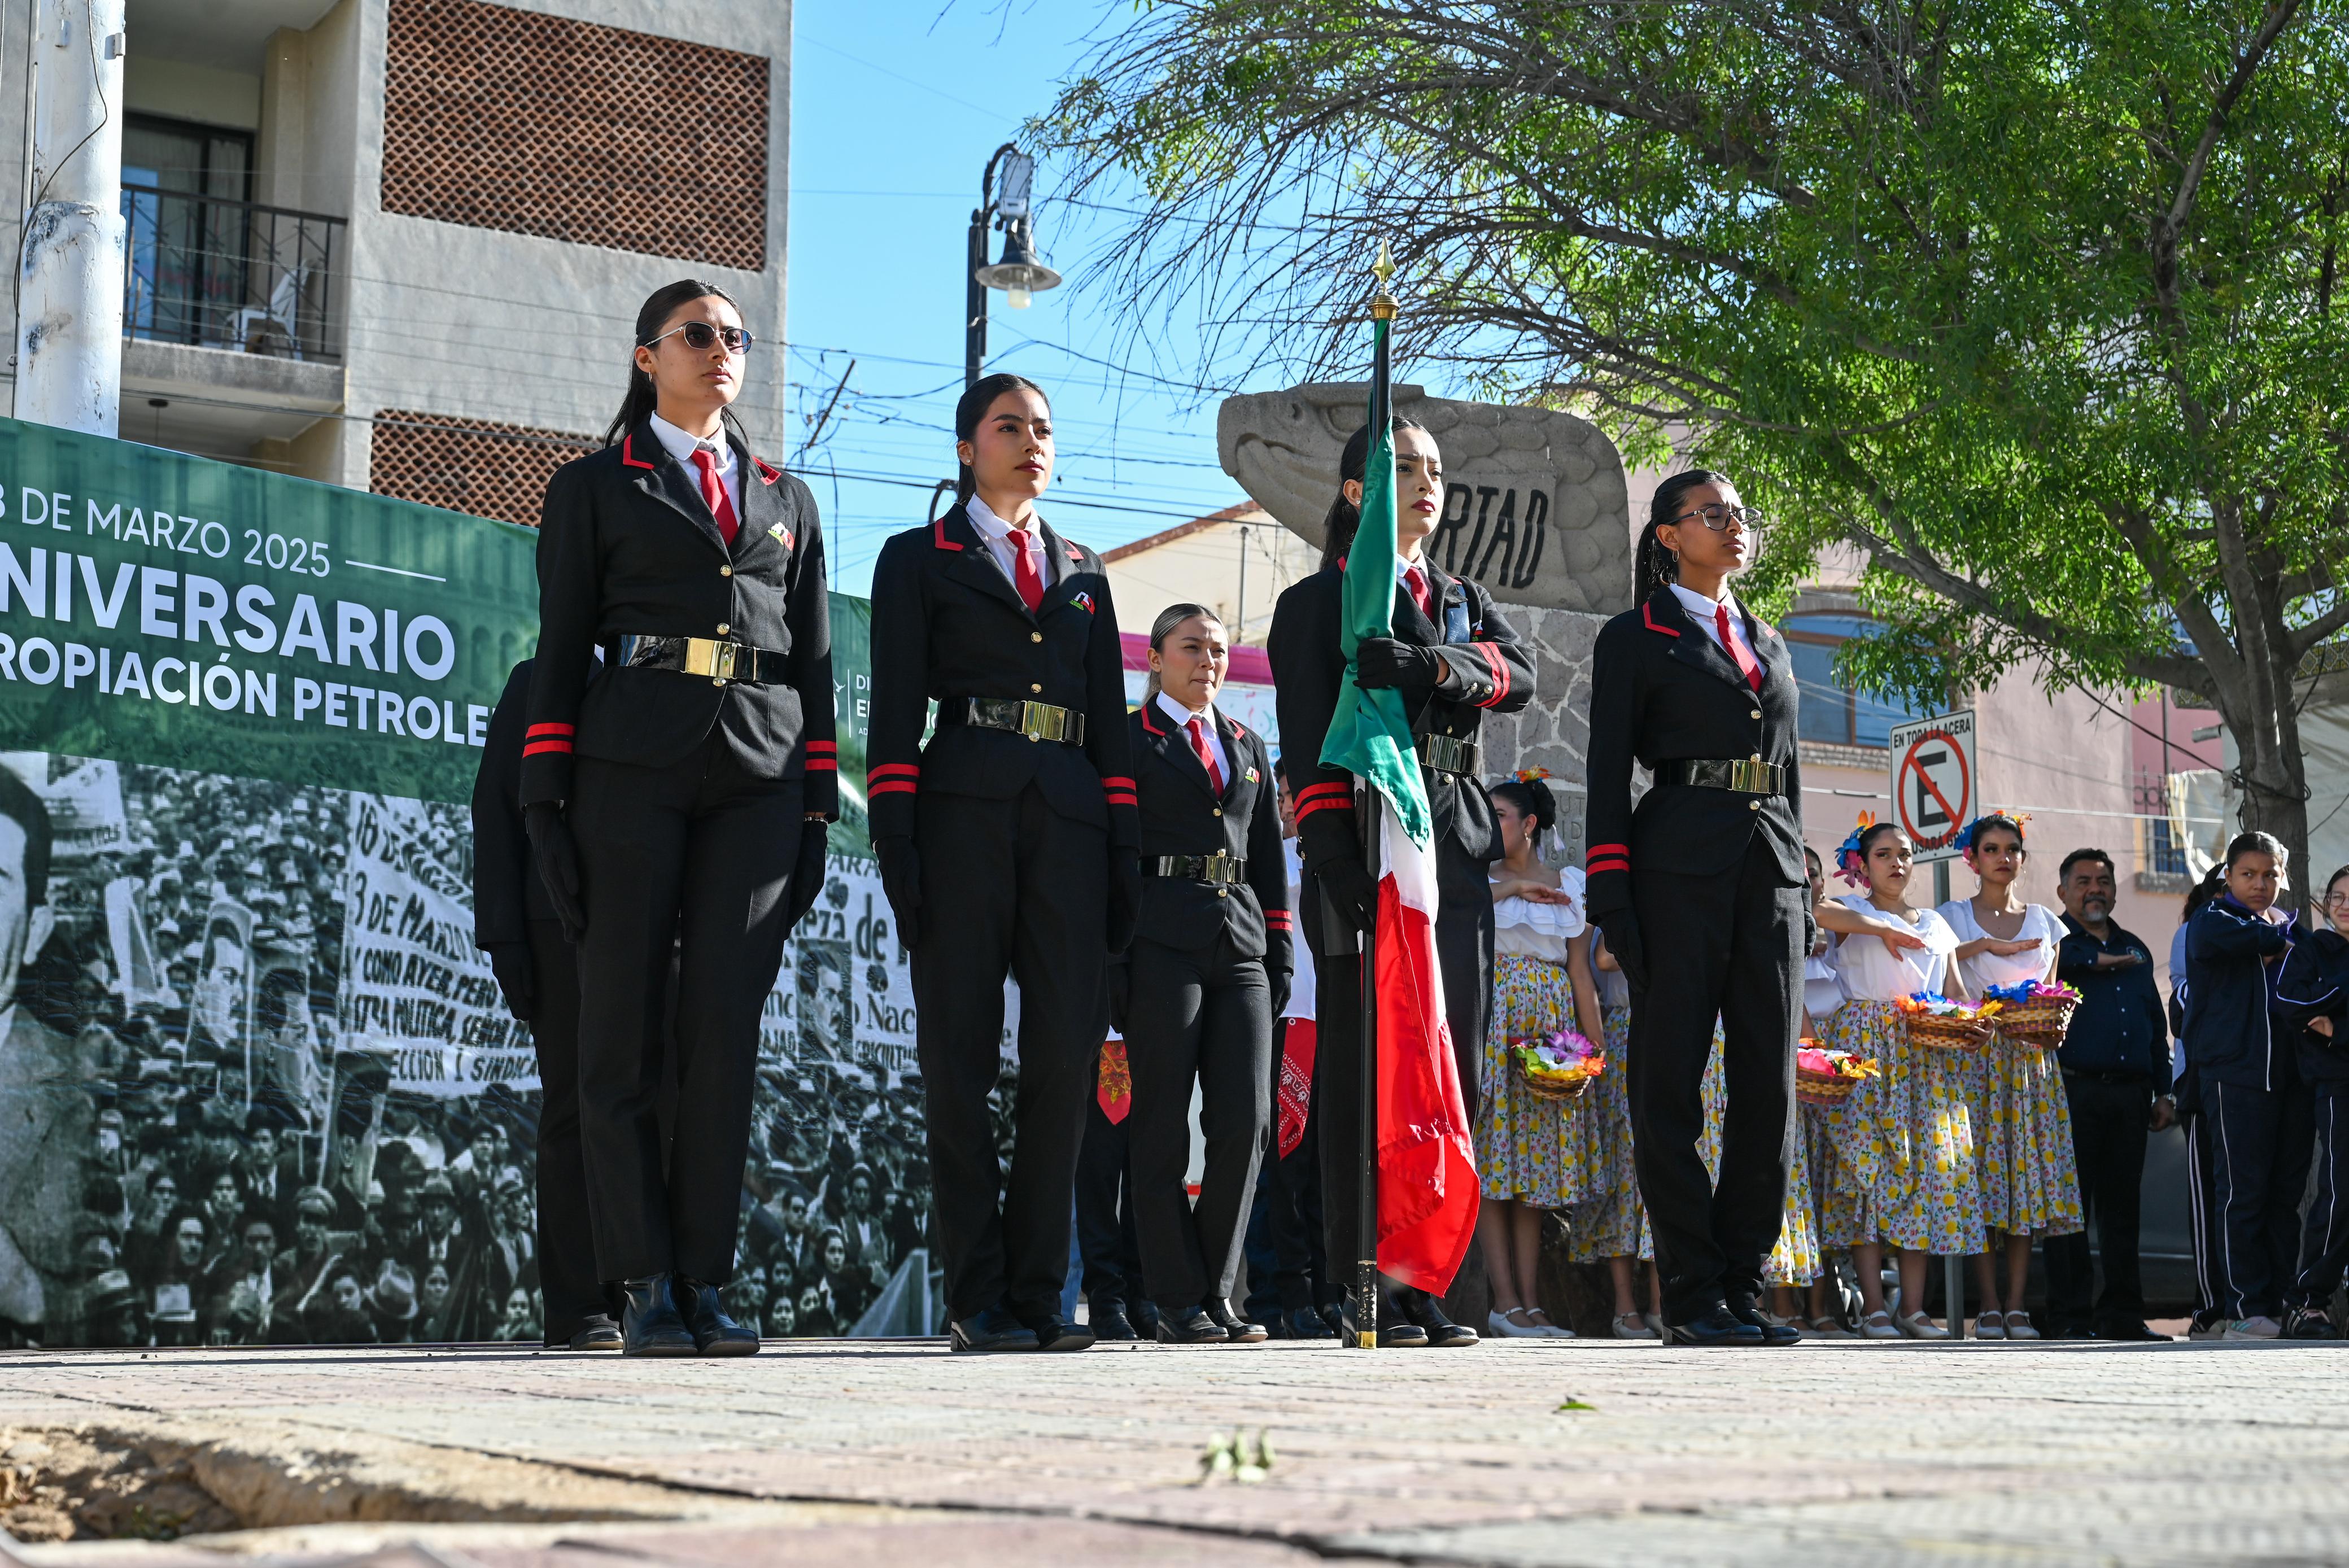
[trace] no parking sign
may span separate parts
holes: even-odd
[[[1893,819],[1911,839],[1919,863],[1956,858],[1955,837],[1976,812],[1977,785],[1975,712],[1969,708],[1899,725],[1890,729],[1889,749]]]

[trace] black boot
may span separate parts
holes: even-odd
[[[1123,1303],[1113,1299],[1105,1298],[1098,1302],[1089,1302],[1089,1322],[1097,1342],[1132,1342],[1140,1337]]]
[[[585,1317],[576,1330],[564,1340],[549,1342],[548,1348],[565,1348],[576,1352],[616,1352],[623,1349],[623,1337],[617,1326],[607,1314],[596,1313]]]
[[[695,1338],[679,1312],[674,1298],[671,1274],[663,1273],[622,1282],[625,1302],[622,1319],[623,1355],[630,1357],[689,1357],[698,1353]]]
[[[1403,1287],[1393,1292],[1395,1302],[1402,1315],[1423,1331],[1428,1344],[1435,1347],[1464,1347],[1479,1344],[1479,1336],[1473,1328],[1450,1320],[1434,1295],[1418,1288]]]
[[[1376,1315],[1376,1336],[1379,1347],[1425,1347],[1430,1342],[1427,1331],[1408,1319],[1400,1312],[1388,1290],[1382,1286],[1377,1291]],[[1355,1343],[1359,1316],[1354,1294],[1350,1290],[1341,1309],[1340,1339],[1350,1347]]]
[[[737,1357],[756,1354],[761,1346],[758,1334],[730,1317],[724,1308],[717,1285],[678,1275],[677,1283],[678,1293],[683,1296],[682,1315],[699,1355],[713,1357]]]
[[[1301,1340],[1326,1340],[1335,1337],[1335,1334],[1319,1309],[1310,1306],[1294,1308],[1286,1315],[1288,1337]]]
[[[1225,1330],[1229,1340],[1234,1343],[1262,1343],[1270,1336],[1265,1326],[1244,1319],[1233,1310],[1227,1299],[1211,1296],[1203,1300],[1201,1305],[1211,1319]]]
[[[1195,1306],[1180,1313],[1161,1309],[1155,1338],[1162,1343],[1183,1345],[1229,1344],[1229,1333],[1210,1316],[1205,1308]]]

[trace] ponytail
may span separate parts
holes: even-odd
[[[1682,499],[1689,490],[1702,484],[1728,484],[1725,475],[1699,467],[1673,474],[1660,483],[1651,500],[1651,515],[1635,545],[1635,603],[1643,603],[1658,591],[1678,580],[1677,556],[1658,539],[1658,530],[1677,516]]]
[[[1345,497],[1343,486],[1347,480],[1362,481],[1365,477],[1371,429],[1367,423],[1351,434],[1341,452],[1339,490],[1325,518],[1321,568],[1332,568],[1346,557],[1361,521],[1358,506]],[[1420,422],[1399,414],[1392,418],[1391,431],[1426,428]]]
[[[627,386],[623,403],[603,436],[606,446],[617,443],[634,427],[657,411],[657,391],[651,377],[634,364],[634,347],[647,346],[662,333],[670,317],[680,306],[705,297],[718,297],[735,306],[732,297],[716,285],[688,278],[659,288],[646,299],[636,317],[635,335],[628,359]],[[740,425],[732,418],[730,408],[723,416],[740,436]]]

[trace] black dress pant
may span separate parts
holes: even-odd
[[[1447,835],[1437,842],[1438,907],[1435,937],[1439,970],[1444,990],[1446,1020],[1451,1031],[1467,1123],[1473,1129],[1479,1114],[1481,1056],[1489,1022],[1493,980],[1495,920],[1487,863],[1469,856]]]
[[[2075,1148],[2075,1160],[2084,1221],[2093,1229],[2104,1274],[2103,1291],[2095,1296],[2088,1230],[2045,1239],[2050,1325],[2060,1331],[2125,1330],[2143,1324],[2146,1310],[2140,1272],[2140,1197],[2153,1089],[2148,1078],[2101,1077],[2066,1070],[2063,1075]]]
[[[535,1015],[529,1024],[543,1090],[536,1135],[536,1202],[538,1267],[544,1307],[544,1342],[566,1346],[589,1315],[609,1312],[595,1253],[579,1112],[579,969],[574,951],[555,922],[533,920],[526,933],[535,974]]]
[[[2349,1265],[2349,1192],[2344,1191],[2337,1159],[2349,1140],[2349,1120],[2339,1114],[2349,1099],[2349,1083],[2325,1080],[2312,1085],[2315,1136],[2315,1192],[2308,1212],[2301,1251],[2302,1264],[2292,1296],[2292,1305],[2325,1309],[2344,1279],[2344,1265]]]
[[[1356,1230],[1361,1217],[1360,1181],[1366,1135],[1360,1107],[1367,1060],[1362,1040],[1361,957],[1357,954],[1316,957],[1317,1050],[1309,1121],[1319,1140],[1325,1255],[1328,1270],[1341,1294],[1351,1292],[1363,1253]]]
[[[1128,955],[1127,1052],[1133,1085],[1133,1111],[1129,1119],[1133,1204],[1145,1285],[1162,1312],[1181,1314],[1209,1297],[1228,1297],[1237,1270],[1247,1215],[1270,1130],[1272,1005],[1262,958],[1238,954],[1227,932],[1219,932],[1212,944],[1183,950],[1138,937]],[[1195,1208],[1185,1190],[1193,1084],[1200,1090],[1205,1161]]]
[[[2310,1171],[2314,1134],[2313,1109],[2308,1090],[2296,1078],[2278,1075],[2274,1089],[2204,1079],[2201,1088],[2213,1162],[2213,1192],[2218,1212],[2220,1305],[2222,1316],[2235,1321],[2259,1315],[2279,1317],[2296,1280],[2300,1230],[2299,1206]]]
[[[1258,1233],[1250,1237],[1248,1254],[1251,1276],[1250,1315],[1328,1305],[1338,1300],[1343,1287],[1331,1277],[1324,1244],[1319,1117],[1310,1099],[1319,1090],[1309,1090],[1309,1115],[1299,1143],[1286,1157],[1270,1150],[1259,1180]],[[1278,1020],[1269,1076],[1276,1106],[1288,1026],[1317,1026],[1309,1020]]]
[[[1778,1234],[1794,1127],[1794,1050],[1799,1023],[1806,888],[1786,885],[1772,850],[1757,831],[1740,863],[1714,875],[1684,875],[1650,864],[1632,875],[1632,897],[1645,959],[1647,985],[1631,993],[1627,1080],[1638,1184],[1653,1229],[1666,1323],[1690,1322],[1720,1300],[1758,1297],[1764,1263]],[[1701,1088],[1717,1019],[1723,1030],[1724,1104],[1717,1187],[1699,1155],[1703,1119]]]
[[[608,1281],[668,1272],[722,1285],[733,1272],[762,1008],[781,966],[790,882],[804,823],[801,781],[752,778],[716,728],[693,752],[664,768],[647,768],[579,757],[568,819],[578,846],[588,926],[580,947],[579,1109],[597,1270]],[[673,954],[677,971],[673,1040],[676,1100],[672,1145],[665,1151],[659,1110],[664,1067],[664,1028]]]
[[[1112,1122],[1100,1107],[1097,1097],[1088,1099],[1076,1180],[1074,1208],[1082,1292],[1096,1312],[1111,1303],[1128,1304],[1141,1298],[1143,1285],[1129,1179],[1131,1109],[1125,1122]]]
[[[1025,1316],[1058,1312],[1069,1264],[1072,1189],[1099,1046],[1107,1033],[1105,917],[1108,906],[1107,830],[1057,814],[1032,784],[1013,799],[981,799],[924,788],[917,798],[916,840],[920,860],[923,923],[911,963],[936,1227],[949,1313],[961,1319],[1001,1303]],[[988,1097],[999,1083],[1006,975],[1020,985],[1020,1018],[1013,1149],[1008,1174],[999,1161]]]

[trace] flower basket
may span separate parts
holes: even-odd
[[[1604,1051],[1575,1031],[1560,1031],[1546,1037],[1529,1037],[1511,1040],[1510,1054],[1516,1074],[1527,1091],[1537,1099],[1555,1102],[1574,1100],[1583,1095],[1605,1067]]]
[[[2084,999],[2081,993],[2067,985],[2030,982],[2012,987],[1993,987],[1989,995],[2002,1005],[1996,1019],[2001,1037],[2021,1049],[2050,1049],[2060,1045],[2073,1016]]]
[[[1899,1002],[1910,1042],[1920,1047],[1937,1049],[1978,1050],[1987,1043],[1988,1036],[1978,1026],[2002,1013],[2002,1003],[1989,1001],[1978,1008],[1933,994],[1920,992]]]
[[[1864,1080],[1879,1076],[1878,1063],[1847,1051],[1826,1050],[1806,1045],[1797,1051],[1796,1088],[1797,1098],[1806,1104],[1827,1105],[1847,1099]]]

